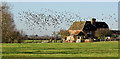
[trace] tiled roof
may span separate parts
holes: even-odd
[[[107,24],[104,22],[96,22],[96,24],[95,24],[97,28],[109,28]]]
[[[70,27],[69,30],[79,30],[83,29],[84,25],[85,25],[86,21],[78,21],[74,22]]]

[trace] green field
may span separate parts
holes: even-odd
[[[116,41],[110,42],[110,41],[108,42],[100,42],[84,43],[23,43],[19,44],[17,43],[11,44],[3,43],[2,46],[2,56],[5,57],[118,57],[118,42]]]
[[[48,41],[46,40],[24,40],[23,44],[24,43],[41,43],[41,41]],[[60,43],[61,40],[57,40],[57,43]],[[51,41],[54,42],[54,41],[55,40]]]

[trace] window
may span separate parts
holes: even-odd
[[[67,37],[65,37],[65,40],[67,40]]]
[[[79,39],[80,39],[79,35],[78,38]]]
[[[88,31],[87,34],[91,34],[91,31]]]

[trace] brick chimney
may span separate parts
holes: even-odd
[[[94,18],[91,19],[91,24],[94,25],[95,25],[96,19]]]

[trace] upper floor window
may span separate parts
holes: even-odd
[[[93,32],[89,31],[88,30],[87,34],[91,34]]]

